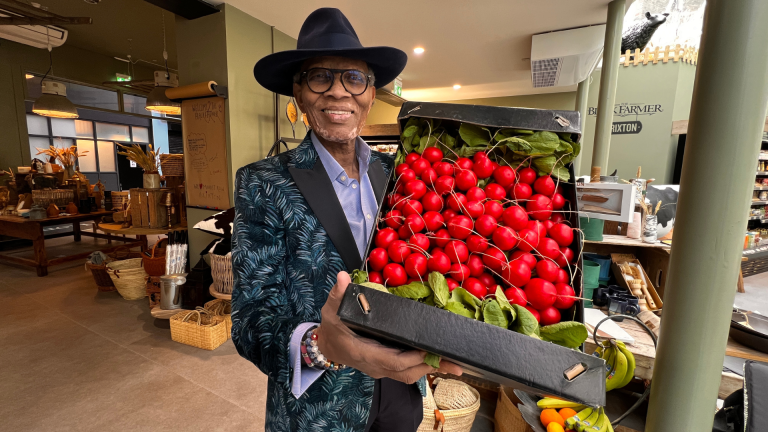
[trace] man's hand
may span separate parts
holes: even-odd
[[[340,272],[337,276],[337,282],[330,291],[329,296],[321,311],[321,325],[318,331],[318,348],[328,360],[352,367],[374,378],[386,377],[409,384],[414,383],[427,374],[437,371],[461,376],[462,370],[457,364],[441,360],[440,368],[436,369],[424,363],[426,353],[418,350],[404,351],[386,347],[373,340],[356,335],[345,325],[340,321],[337,312],[347,287],[351,281],[347,272]]]

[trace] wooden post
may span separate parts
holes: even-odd
[[[659,60],[659,46],[656,46],[654,51],[653,60],[653,64],[657,64]]]
[[[646,47],[644,51],[643,58],[643,65],[647,65],[649,61],[650,51],[648,47]]]
[[[635,49],[633,65],[636,66],[640,63],[640,49],[638,48]]]
[[[670,50],[670,46],[668,45],[666,46],[665,47],[663,61],[663,63],[667,63],[669,59]]]
[[[631,55],[630,50],[626,50],[625,55],[624,66],[627,67],[628,67],[630,63],[630,59]]]
[[[679,60],[679,56],[680,46],[678,43],[675,47],[674,54],[674,62],[678,62]]]

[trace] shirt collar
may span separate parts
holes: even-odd
[[[351,181],[341,166],[317,138],[313,131],[310,133],[312,143],[330,179],[335,180],[347,186],[349,185]],[[361,180],[367,173],[369,162],[371,155],[371,150],[367,143],[361,138],[357,136],[355,148],[358,161]]]

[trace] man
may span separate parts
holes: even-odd
[[[294,96],[302,112],[306,113],[312,130],[297,149],[238,169],[236,184],[235,217],[232,252],[234,276],[232,338],[240,354],[258,366],[268,377],[266,431],[415,431],[422,420],[423,376],[435,370],[423,363],[425,352],[395,350],[358,336],[341,323],[336,313],[350,279],[347,271],[362,267],[364,250],[371,235],[393,160],[388,156],[372,151],[358,136],[375,99],[375,88],[393,80],[403,69],[408,57],[400,50],[388,47],[363,48],[347,18],[337,9],[323,8],[312,13],[301,28],[296,50],[275,53],[261,59],[254,68],[255,78],[266,88],[280,94]],[[440,371],[461,374],[460,367],[444,361]]]

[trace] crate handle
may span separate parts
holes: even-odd
[[[363,312],[363,314],[367,315],[370,312],[371,308],[369,303],[366,297],[363,293],[361,293],[357,295],[358,304],[359,304]]]
[[[569,382],[573,380],[587,371],[588,369],[586,365],[582,363],[578,363],[564,371],[564,376]]]

